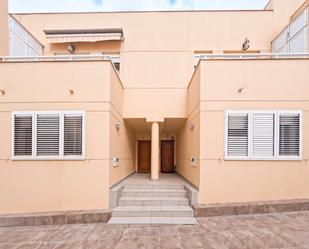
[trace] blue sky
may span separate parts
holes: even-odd
[[[9,0],[10,12],[47,12],[70,11],[113,11],[136,10],[174,10],[219,9],[262,9],[269,0]]]

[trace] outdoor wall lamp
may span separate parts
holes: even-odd
[[[249,42],[248,38],[246,38],[242,45],[242,49],[245,51],[249,49],[250,47],[250,40]]]
[[[121,127],[121,124],[117,123],[116,125],[115,123],[115,127],[118,131]]]
[[[0,90],[1,95],[5,95],[5,91],[4,90]]]
[[[244,89],[245,88],[239,88],[238,91],[238,93],[242,93]]]
[[[195,127],[195,124],[194,123],[190,123],[189,126],[189,127],[192,131]]]

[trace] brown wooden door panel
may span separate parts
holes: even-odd
[[[173,173],[174,171],[174,141],[162,141],[161,144],[161,172],[164,173]]]
[[[141,173],[149,173],[151,168],[151,141],[138,141],[138,172]]]

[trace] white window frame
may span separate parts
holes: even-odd
[[[253,160],[251,161],[258,160],[277,160],[298,161],[302,160],[302,149],[303,143],[302,145],[303,129],[303,111],[297,110],[225,110],[224,141],[224,160]],[[253,156],[253,145],[252,141],[253,137],[252,130],[253,132],[253,114],[263,114],[261,113],[268,114],[274,114],[275,116],[274,127],[275,125],[274,146],[274,156],[270,157]],[[282,114],[297,114],[300,116],[299,133],[300,134],[299,141],[299,156],[285,156],[279,155],[279,116]],[[231,114],[248,114],[248,156],[228,156],[228,116]]]
[[[11,117],[11,159],[14,160],[85,160],[85,134],[86,128],[85,115],[85,111],[23,111],[19,112],[12,112]],[[37,115],[59,115],[59,156],[37,156],[36,148],[37,140],[36,142],[37,134]],[[64,115],[77,115],[82,116],[82,155],[78,156],[64,156],[64,139],[63,135],[64,131]],[[15,126],[15,115],[23,115],[32,116],[32,156],[15,156],[14,150],[15,140],[14,142]]]

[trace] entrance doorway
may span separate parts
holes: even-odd
[[[151,169],[151,141],[138,141],[138,173],[150,173]]]
[[[166,141],[161,141],[161,172],[164,173],[173,173],[174,171],[174,142],[173,140],[170,140]]]

